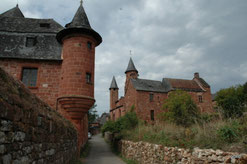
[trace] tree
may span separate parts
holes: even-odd
[[[242,85],[244,86],[241,85],[224,89],[222,89],[216,93],[216,100],[217,104],[223,111],[225,118],[241,117],[245,109],[247,88],[247,84]]]
[[[199,117],[199,111],[197,106],[194,102],[191,97],[187,92],[179,90],[170,93],[168,99],[166,99],[163,105],[163,110],[165,111],[161,114],[161,118],[166,121],[170,121],[177,124],[177,125],[181,125],[187,127],[195,123],[196,121]]]
[[[88,112],[88,120],[89,124],[93,123],[98,117],[97,110],[96,111],[97,104],[94,104],[90,109]]]

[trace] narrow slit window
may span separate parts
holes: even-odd
[[[154,121],[154,110],[151,110],[150,113],[150,117],[151,121]]]
[[[86,73],[86,83],[92,83],[92,78],[91,80],[92,76],[91,78],[91,73]]]
[[[50,24],[48,23],[40,23],[40,27],[45,28],[50,28]]]
[[[38,69],[36,68],[23,68],[22,73],[22,79],[21,79],[24,84],[28,87],[36,87],[37,83],[37,77]]]
[[[155,95],[151,94],[149,96],[150,103],[151,102],[153,101],[153,96]]]

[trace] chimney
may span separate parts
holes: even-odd
[[[197,72],[195,73],[194,74],[194,78],[199,78],[199,73]]]

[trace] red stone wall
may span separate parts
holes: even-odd
[[[61,61],[43,61],[27,60],[7,59],[1,59],[0,62],[0,67],[13,76],[16,80],[21,80],[22,72],[23,67],[30,68],[38,68],[37,86],[35,87],[29,87],[29,88],[33,94],[34,93],[48,104],[54,109],[55,109],[56,105],[56,100],[58,96],[59,82],[60,77]]]
[[[110,89],[110,109],[115,109],[116,107],[116,102],[118,99],[118,89]]]
[[[94,96],[94,79],[95,57],[95,45],[94,40],[90,37],[82,35],[77,35],[70,38],[66,38],[63,42],[63,48],[62,55],[63,59],[61,77],[60,86],[61,90],[59,92],[59,96],[70,95],[83,95],[88,96],[93,98]],[[87,83],[86,80],[86,73],[91,73],[91,83]],[[92,43],[92,49],[90,49],[86,46],[88,41]]]

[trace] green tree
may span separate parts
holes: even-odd
[[[235,87],[225,88],[227,89],[222,89],[215,94],[217,94],[216,99],[217,104],[223,111],[225,118],[241,117],[245,109],[246,99],[246,84],[242,86],[240,85]]]
[[[196,121],[199,117],[199,111],[196,104],[194,102],[191,97],[187,92],[179,90],[175,91],[173,91],[165,101],[163,107],[164,112],[162,112],[161,117],[163,120],[172,122],[178,125],[181,125],[187,127],[195,123]]]
[[[97,110],[96,111],[97,104],[94,104],[90,109],[88,112],[88,120],[89,124],[93,123],[98,117]]]

